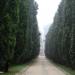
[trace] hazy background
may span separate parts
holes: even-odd
[[[41,50],[44,50],[44,44],[45,36],[48,30],[48,29],[52,23],[53,21],[54,16],[58,8],[59,3],[60,5],[61,0],[35,0],[38,4],[38,9],[39,7],[37,17],[40,33],[41,31]]]

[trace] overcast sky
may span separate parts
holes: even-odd
[[[39,7],[37,17],[39,28],[40,31],[42,35],[43,38],[44,36],[44,32],[47,32],[48,29],[51,24],[52,24],[54,16],[57,10],[59,4],[61,0],[34,0],[37,1]]]

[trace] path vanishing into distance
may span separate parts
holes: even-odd
[[[70,75],[62,69],[60,69],[60,68],[55,66],[52,62],[48,61],[44,56],[39,56],[35,61],[35,62],[30,65],[27,69],[24,69],[19,73],[15,75]]]

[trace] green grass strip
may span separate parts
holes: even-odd
[[[61,68],[65,71],[69,73],[71,75],[75,75],[75,70],[72,69],[68,67],[58,64],[56,65]]]
[[[22,69],[26,67],[26,65],[24,64],[23,65],[19,65],[11,66],[13,67],[9,68],[9,72],[7,73],[0,74],[1,75],[14,75],[22,70]]]

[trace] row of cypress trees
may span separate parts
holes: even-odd
[[[22,64],[36,57],[37,57],[38,53],[39,55],[40,43],[40,38],[39,34],[40,36],[38,29],[37,19],[36,18],[38,6],[36,2],[33,0],[1,0],[0,3],[0,71],[2,71],[7,72],[10,64]]]
[[[53,60],[54,61],[58,63],[63,64],[72,68],[75,68],[75,0],[62,0],[62,1],[59,6],[58,10],[54,18],[54,21],[47,34],[46,39],[45,49],[45,53],[48,58]]]

